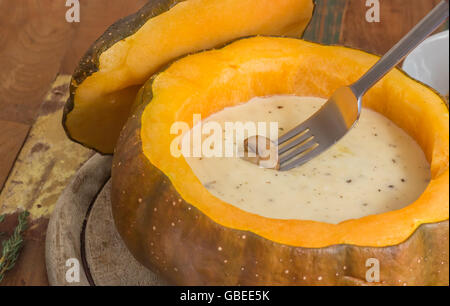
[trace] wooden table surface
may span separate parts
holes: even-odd
[[[45,267],[45,235],[47,224],[58,194],[78,168],[93,152],[66,141],[60,123],[61,108],[65,99],[69,77],[79,59],[92,42],[114,21],[135,11],[144,4],[147,0],[81,0],[81,23],[69,23],[64,19],[67,9],[65,0],[0,0],[0,191],[0,213],[8,213],[6,220],[0,226],[0,232],[11,233],[16,223],[17,211],[24,209],[33,211],[30,219],[31,225],[25,236],[25,245],[16,267],[8,273],[1,285],[48,285]],[[306,33],[305,39],[328,44],[341,44],[379,54],[383,54],[432,8],[440,0],[379,0],[381,11],[380,23],[368,23],[365,18],[367,9],[365,0],[317,0],[317,7],[314,18]]]

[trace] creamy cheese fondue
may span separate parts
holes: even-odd
[[[238,157],[229,158],[225,157],[198,158],[185,156],[186,160],[197,177],[212,195],[245,211],[266,217],[280,219],[294,219],[320,221],[334,224],[347,220],[390,211],[402,208],[416,200],[425,189],[430,179],[430,167],[421,149],[415,141],[401,129],[382,115],[368,109],[363,109],[360,121],[341,141],[327,151],[306,164],[287,172],[261,168]],[[326,101],[319,98],[287,96],[275,96],[264,98],[255,98],[244,104],[225,109],[209,117],[204,122],[218,122],[223,128],[226,122],[277,122],[280,136],[306,119],[317,110]]]

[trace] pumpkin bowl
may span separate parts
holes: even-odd
[[[170,127],[175,121],[191,122],[193,114],[200,114],[205,118],[227,107],[237,105],[252,98],[284,94],[327,98],[336,88],[355,82],[379,57],[358,50],[337,46],[325,46],[297,39],[274,37],[253,37],[236,41],[223,48],[187,56],[177,61],[145,83],[137,96],[133,113],[121,133],[115,152],[112,171],[112,209],[116,226],[126,245],[137,260],[172,283],[179,285],[366,285],[367,261],[372,258],[379,260],[381,272],[379,285],[448,285],[449,235],[448,215],[449,211],[449,133],[448,110],[441,96],[397,69],[392,71],[367,93],[363,105],[382,114],[412,136],[422,149],[431,166],[431,182],[418,200],[401,209],[334,224],[303,220],[281,220],[248,213],[213,196],[200,182],[183,157],[177,158],[170,153],[170,145],[175,135],[170,135]]]

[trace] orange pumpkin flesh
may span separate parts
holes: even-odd
[[[71,88],[71,96],[66,106],[63,122],[69,137],[76,141],[103,153],[112,153],[120,132],[130,113],[130,108],[138,90],[145,81],[167,63],[182,55],[211,48],[241,37],[259,34],[272,35],[284,35],[300,37],[303,33],[311,18],[314,5],[312,0],[152,0],[138,12],[116,23],[96,42],[81,61],[74,75]]]
[[[123,131],[117,148],[113,170],[113,213],[119,231],[131,251],[142,263],[178,284],[364,284],[365,262],[371,256],[379,259],[384,270],[382,282],[393,284],[448,284],[448,209],[449,187],[448,152],[448,110],[439,95],[397,70],[392,71],[364,97],[365,106],[382,113],[411,135],[423,149],[431,165],[432,179],[427,189],[417,201],[399,210],[354,220],[349,220],[336,225],[302,220],[279,220],[267,218],[245,212],[212,196],[200,183],[183,158],[174,158],[170,153],[170,143],[176,135],[170,135],[170,126],[177,121],[192,123],[192,115],[200,113],[203,119],[225,107],[245,102],[254,97],[281,94],[327,97],[340,86],[352,83],[376,61],[377,57],[363,52],[342,47],[327,47],[295,39],[263,37],[257,37],[238,41],[222,49],[189,56],[175,63],[147,84],[138,97],[140,106]]]

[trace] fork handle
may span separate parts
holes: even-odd
[[[350,86],[358,100],[374,85],[407,55],[416,47],[442,23],[449,17],[449,0],[444,0],[439,4],[418,24],[392,48],[367,72],[356,82]]]

